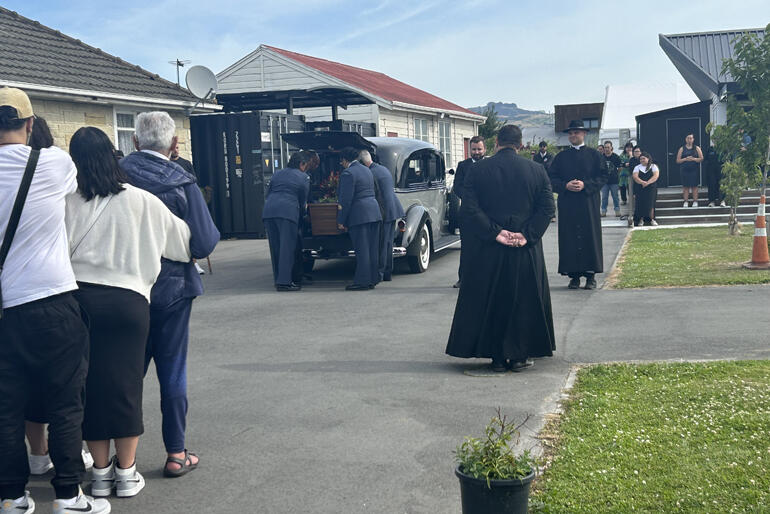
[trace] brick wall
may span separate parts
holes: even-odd
[[[36,115],[45,118],[51,130],[55,145],[67,151],[73,134],[80,128],[84,126],[92,126],[103,130],[115,144],[114,110],[112,105],[46,100],[31,98],[33,109]],[[180,112],[169,112],[176,125],[176,134],[178,138],[180,155],[191,160],[190,135],[190,125],[189,118]],[[136,108],[137,112],[152,110]]]

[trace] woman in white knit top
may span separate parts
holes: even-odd
[[[104,132],[94,127],[83,127],[74,134],[70,143],[70,152],[77,169],[78,192],[67,199],[66,220],[72,265],[79,287],[76,297],[90,320],[90,356],[83,427],[83,435],[94,458],[92,495],[109,496],[114,487],[118,496],[135,496],[144,487],[144,478],[136,471],[135,456],[139,435],[143,434],[142,411],[142,385],[144,373],[145,348],[149,329],[149,305],[150,291],[160,271],[161,258],[185,262],[190,260],[190,231],[185,222],[174,216],[158,198],[147,192],[129,185],[117,164],[112,143]],[[110,460],[110,440],[115,440],[116,456]]]

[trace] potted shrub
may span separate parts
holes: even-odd
[[[528,450],[517,456],[511,446],[517,444],[519,437],[519,429],[527,420],[516,426],[501,414],[501,410],[498,406],[495,415],[486,427],[484,438],[466,437],[456,450],[457,467],[455,473],[460,480],[462,507],[463,514],[507,514],[527,512],[530,484],[535,475],[536,465]]]

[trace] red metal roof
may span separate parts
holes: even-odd
[[[343,81],[353,86],[386,100],[451,111],[457,111],[478,116],[479,114],[431,94],[394,79],[382,73],[355,67],[293,52],[270,46],[264,45],[265,47],[297,62]]]

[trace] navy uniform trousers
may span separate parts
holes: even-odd
[[[162,434],[167,453],[181,453],[185,448],[186,413],[188,409],[186,367],[189,336],[189,324],[193,298],[188,297],[178,299],[166,307],[155,308],[150,304],[150,331],[145,356],[145,374],[148,368],[150,360],[154,360],[160,388],[162,421]]]
[[[281,218],[266,218],[263,222],[267,232],[274,277],[274,283],[277,285],[288,285],[292,283],[293,274],[292,271],[294,267],[296,257],[295,252],[298,241],[298,224],[287,219]]]
[[[356,256],[356,268],[353,281],[354,285],[376,285],[380,280],[379,275],[380,235],[381,221],[361,224],[350,226],[348,230]]]
[[[379,279],[381,280],[385,277],[389,277],[392,275],[393,267],[393,239],[396,221],[392,220],[393,221],[384,221],[382,224],[379,261]]]

